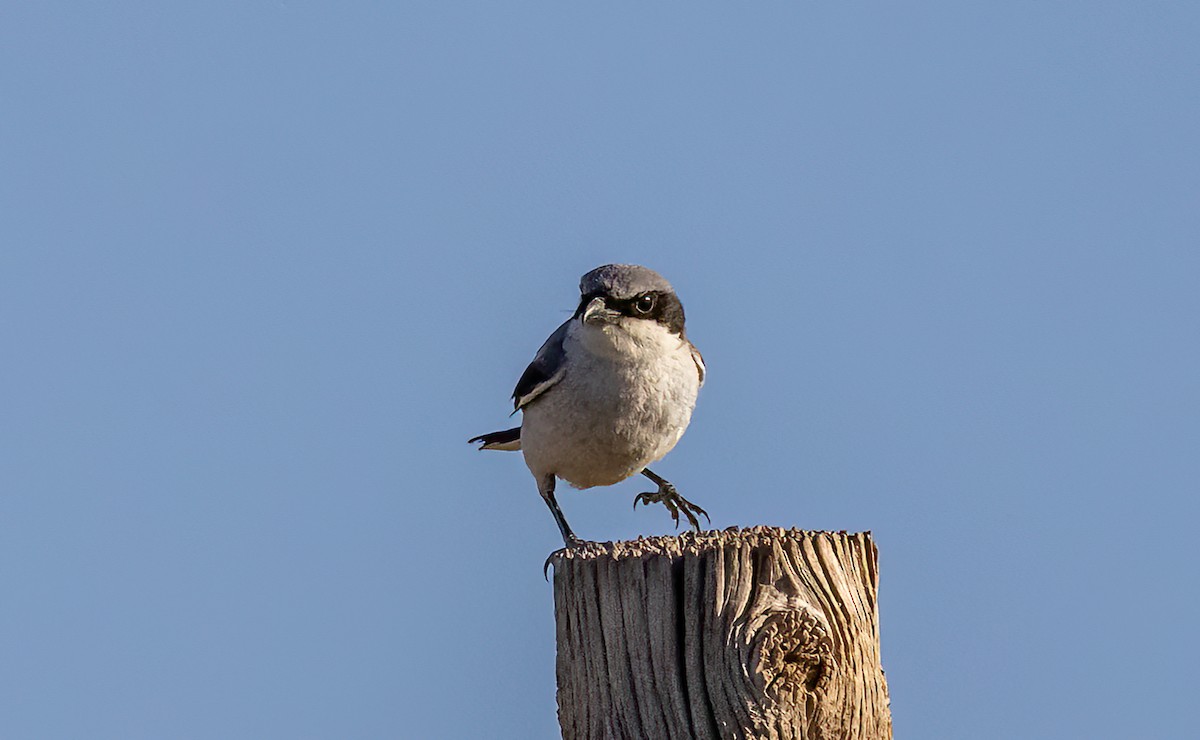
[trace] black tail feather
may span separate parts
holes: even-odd
[[[517,427],[507,430],[494,432],[478,436],[468,440],[468,443],[481,442],[480,450],[489,449],[510,449],[514,450],[519,449],[521,427]]]

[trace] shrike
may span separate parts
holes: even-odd
[[[684,310],[671,285],[660,274],[639,265],[613,265],[598,267],[580,278],[581,300],[573,316],[550,335],[519,380],[513,394],[514,410],[523,413],[521,426],[475,437],[470,442],[482,442],[480,449],[521,451],[568,547],[578,543],[554,497],[556,477],[579,489],[614,484],[640,472],[658,486],[657,491],[638,494],[633,504],[663,503],[678,527],[680,511],[698,531],[698,514],[709,518],[706,512],[680,495],[673,485],[645,467],[666,455],[679,441],[690,421],[697,395],[706,375],[702,356],[686,337]]]

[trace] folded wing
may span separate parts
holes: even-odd
[[[514,413],[529,404],[561,379],[565,370],[565,355],[563,345],[570,323],[574,319],[569,319],[550,335],[520,378],[513,393]]]

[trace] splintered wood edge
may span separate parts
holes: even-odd
[[[583,541],[575,546],[558,550],[551,554],[547,562],[555,564],[569,560],[589,561],[604,558],[618,560],[658,555],[672,557],[700,554],[713,551],[732,545],[760,546],[783,540],[805,541],[823,537],[860,540],[874,548],[870,531],[859,532],[788,529],[778,527],[758,526],[743,529],[735,526],[723,530],[691,531],[671,536],[640,537],[635,540],[608,542]]]

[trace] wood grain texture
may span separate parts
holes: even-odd
[[[882,740],[892,737],[887,688],[880,664],[877,604],[877,551],[869,535],[755,527],[613,543],[587,543],[552,555],[558,648],[557,668],[559,721],[566,740],[625,738],[759,738],[809,740]]]

